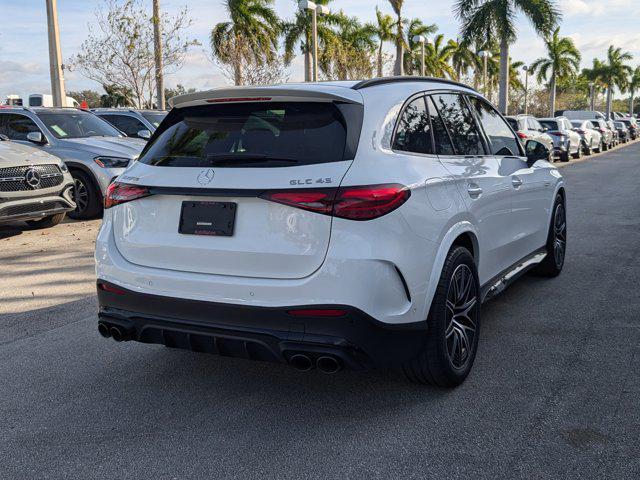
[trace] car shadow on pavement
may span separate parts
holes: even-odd
[[[0,240],[20,235],[23,233],[23,228],[17,225],[13,225],[4,225],[0,226]]]

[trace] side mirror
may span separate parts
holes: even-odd
[[[534,140],[527,140],[525,147],[527,159],[527,166],[530,167],[538,161],[541,160],[549,160],[551,152],[548,147],[542,143]]]
[[[149,130],[145,129],[144,129],[137,132],[137,135],[139,138],[148,140],[151,136],[151,132]]]
[[[46,138],[45,140],[41,132],[30,132],[28,133],[27,134],[27,140],[33,143],[40,144],[42,144],[46,143]]]

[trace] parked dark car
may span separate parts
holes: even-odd
[[[621,143],[627,143],[630,139],[630,135],[629,130],[625,124],[621,121],[615,121],[614,125],[618,133]]]
[[[635,118],[627,118],[620,120],[620,121],[626,125],[629,130],[630,137],[633,141],[634,140],[639,137],[638,136],[640,132],[639,131],[638,125]]]

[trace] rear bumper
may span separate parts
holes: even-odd
[[[423,345],[427,322],[419,322],[393,326],[379,322],[358,309],[342,305],[323,305],[284,307],[260,307],[217,303],[160,296],[135,292],[99,279],[98,284],[99,322],[118,327],[125,332],[125,339],[147,343],[162,344],[172,347],[227,356],[282,363],[288,363],[292,355],[303,353],[312,357],[331,355],[339,358],[346,369],[363,369],[395,366],[415,356]],[[330,308],[343,310],[345,314],[339,317],[295,316],[289,313],[294,308]],[[103,285],[114,287],[120,292],[105,291]]]

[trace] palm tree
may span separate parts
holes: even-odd
[[[449,61],[451,56],[452,50],[449,44],[445,44],[444,35],[438,34],[434,39],[432,44],[426,45],[425,52],[425,74],[442,78],[452,78],[455,76],[455,72]]]
[[[286,64],[290,63],[296,53],[296,45],[300,44],[300,49],[304,56],[304,63],[305,81],[308,82],[312,80],[312,71],[313,67],[312,56],[312,22],[311,15],[306,11],[297,10],[293,22],[288,22],[283,25],[284,37],[284,59]],[[330,13],[329,15],[317,17],[317,32],[318,36],[319,50],[325,46],[328,42],[333,33],[330,26],[336,24],[336,19],[335,15]],[[328,5],[332,0],[316,0],[314,3],[321,5]]]
[[[407,43],[407,50],[404,54],[403,65],[404,71],[410,75],[414,74],[415,70],[420,71],[422,47],[420,43],[413,41],[414,36],[422,36],[427,37],[436,32],[438,28],[435,24],[425,25],[420,19],[414,18],[408,22],[406,31]],[[425,51],[425,60],[427,56],[426,48]]]
[[[602,80],[601,73],[603,67],[603,63],[598,59],[593,58],[592,68],[587,68],[583,69],[581,75],[589,81],[589,83],[593,85],[593,98],[590,98],[590,108],[595,110],[595,98],[599,91],[604,91],[605,87]]]
[[[628,88],[630,92],[629,115],[633,117],[634,109],[634,99],[635,93],[640,87],[640,67],[636,67],[630,77],[628,85]]]
[[[378,40],[379,41],[377,57],[377,77],[383,77],[383,46],[384,42],[390,42],[394,40],[394,18],[387,14],[383,14],[376,6],[376,18],[377,22],[374,27],[374,33]]]
[[[404,24],[402,16],[402,9],[404,0],[388,0],[397,18],[395,24],[396,32],[395,36],[396,50],[396,57],[394,67],[394,75],[403,75],[403,63],[404,57],[403,53],[406,42],[404,37],[403,26]]]
[[[451,64],[455,73],[455,78],[459,80],[463,76],[467,74],[470,68],[475,68],[478,63],[478,59],[473,51],[469,47],[469,43],[466,41],[461,41],[450,39],[447,44],[450,50],[450,56]]]
[[[216,24],[211,33],[210,42],[213,53],[220,61],[233,67],[235,86],[244,84],[243,69],[244,64],[261,64],[273,61],[277,53],[278,40],[281,30],[281,23],[272,6],[274,0],[225,0],[225,7],[231,19],[230,21]]]
[[[621,48],[617,48],[612,45],[608,49],[606,61],[600,64],[599,72],[598,73],[607,91],[606,108],[606,118],[610,119],[612,107],[613,90],[616,86],[623,93],[628,86],[629,80],[629,76],[634,69],[624,63],[633,59],[632,55],[628,52],[623,52]]]
[[[499,107],[502,113],[506,113],[508,102],[508,74],[509,46],[516,38],[515,20],[518,13],[522,13],[529,19],[537,33],[544,36],[548,35],[558,22],[560,15],[554,0],[456,0],[455,13],[462,23],[461,33],[464,40],[484,42],[489,38],[497,38],[500,46],[500,80]]]
[[[581,56],[572,39],[568,37],[561,37],[559,34],[559,28],[556,28],[551,36],[545,39],[545,44],[547,51],[547,57],[540,58],[533,62],[530,68],[532,73],[537,73],[537,78],[540,83],[549,80],[550,101],[549,105],[550,109],[550,115],[553,116],[555,111],[556,95],[556,84],[558,79],[566,79],[577,74],[580,64]]]

